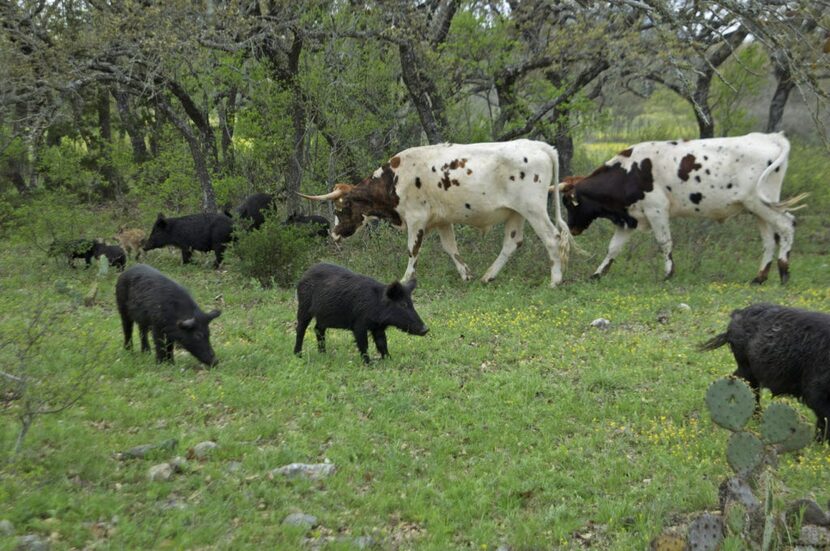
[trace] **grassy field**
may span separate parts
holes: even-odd
[[[713,427],[702,400],[710,382],[735,370],[729,350],[698,354],[694,345],[725,329],[730,311],[761,300],[830,311],[828,199],[822,177],[830,168],[824,152],[795,148],[784,196],[810,190],[810,207],[799,214],[790,285],[781,288],[776,277],[763,286],[750,286],[762,249],[754,221],[744,216],[722,224],[694,221],[674,221],[676,278],[662,282],[662,264],[650,234],[638,235],[602,282],[586,280],[604,255],[611,224],[599,223],[578,241],[590,254],[571,258],[562,288],[549,289],[543,248],[528,228],[526,243],[493,284],[463,284],[433,235],[424,243],[415,306],[431,330],[423,339],[389,330],[390,358],[364,367],[348,332],[330,331],[328,354],[318,354],[311,337],[301,358],[293,356],[295,305],[293,289],[264,290],[239,275],[231,258],[220,272],[209,268],[213,258],[197,254],[195,264],[183,267],[173,251],[151,251],[146,260],[190,288],[202,309],[221,308],[224,314],[212,325],[212,341],[221,363],[215,370],[202,370],[189,354],[177,350],[175,365],[156,365],[150,355],[124,351],[114,299],[115,272],[99,277],[95,268],[70,270],[35,247],[31,236],[40,226],[34,217],[6,233],[0,255],[0,341],[21,340],[28,320],[42,309],[49,333],[30,357],[31,369],[45,381],[31,393],[69,395],[78,376],[87,390],[78,403],[62,413],[37,418],[20,454],[10,454],[19,428],[16,402],[7,403],[0,421],[0,518],[11,521],[16,535],[37,534],[51,540],[54,548],[239,549],[357,548],[361,543],[380,549],[582,549],[642,550],[661,529],[693,513],[717,507],[717,486],[731,472],[725,460],[726,431]],[[404,234],[382,228],[375,236],[355,235],[341,250],[327,249],[325,259],[388,281],[403,275],[406,259]],[[830,497],[830,447],[814,446],[784,460],[776,472],[787,489],[782,498],[812,497],[824,505]],[[477,275],[483,273],[500,248],[500,230],[485,237],[464,229],[459,236],[460,251]],[[220,445],[205,461],[189,460],[185,471],[162,483],[147,480],[148,469],[207,439]],[[75,223],[89,235],[110,235],[128,218],[111,209],[77,212]],[[269,472],[291,462],[317,463],[326,460],[336,464],[336,474],[318,481],[284,479]],[[116,451],[177,438],[176,451],[158,451],[144,459],[118,461]],[[310,530],[281,523],[294,511],[316,515],[319,524]],[[98,294],[92,306],[74,305],[71,289],[83,295],[97,282]],[[4,363],[15,361],[15,346],[0,349]],[[612,321],[607,331],[589,326],[599,316]],[[13,549],[15,538],[0,536],[0,549]],[[589,155],[604,159],[603,147],[594,145]],[[49,217],[49,210],[34,208],[29,216]],[[147,228],[155,213],[144,212],[142,221]],[[812,413],[798,406],[812,424]]]

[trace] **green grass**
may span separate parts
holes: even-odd
[[[55,548],[134,548],[298,549],[306,537],[346,538],[324,548],[350,550],[353,536],[370,535],[381,549],[494,549],[504,542],[514,550],[582,548],[586,537],[599,549],[644,549],[661,528],[693,512],[717,508],[717,486],[730,472],[725,459],[726,431],[713,427],[703,404],[707,384],[736,367],[728,349],[698,354],[693,346],[725,328],[730,310],[761,300],[830,311],[827,200],[819,175],[828,169],[814,151],[795,149],[785,195],[811,190],[810,208],[800,212],[790,285],[750,286],[762,250],[753,220],[743,216],[722,224],[674,220],[676,278],[662,282],[662,264],[651,234],[638,235],[601,283],[586,281],[604,254],[611,226],[602,222],[578,239],[589,255],[572,257],[563,287],[550,290],[542,247],[532,233],[495,282],[463,284],[433,235],[426,241],[419,264],[415,306],[432,331],[424,339],[389,330],[390,358],[364,367],[348,332],[330,331],[328,354],[318,354],[310,331],[302,358],[293,357],[294,289],[264,289],[238,275],[232,258],[220,273],[209,268],[213,257],[196,255],[196,264],[182,267],[173,251],[152,251],[146,260],[190,288],[203,309],[222,308],[223,314],[212,326],[212,341],[220,360],[219,368],[203,371],[189,354],[177,352],[175,365],[156,365],[151,355],[123,351],[113,291],[116,273],[100,279],[96,304],[77,307],[56,320],[37,357],[37,367],[58,383],[87,367],[94,374],[80,403],[62,414],[38,418],[19,456],[6,455],[0,470],[0,518],[11,520],[17,532],[51,537]],[[34,248],[27,230],[38,226],[31,222],[7,234],[0,256],[0,334],[16,334],[41,300],[52,310],[69,309],[69,299],[55,290],[56,279],[83,293],[98,279],[94,270],[70,270]],[[325,258],[386,281],[402,276],[405,265],[405,236],[383,228],[376,236],[353,236],[340,250],[328,249]],[[173,456],[162,452],[143,460],[117,461],[114,452],[171,438],[179,439],[177,454],[208,438],[221,445],[214,455],[167,482],[147,482],[148,468]],[[824,504],[830,496],[830,448],[815,445],[781,463],[778,473],[793,498],[811,496]],[[460,251],[476,274],[482,274],[500,249],[500,230],[486,236],[464,229],[459,232]],[[320,462],[327,458],[337,465],[336,475],[321,481],[289,481],[271,478],[268,471],[290,462]],[[74,214],[88,234],[111,235],[120,220],[112,211]],[[7,454],[18,430],[12,403],[0,419],[0,447]],[[318,516],[320,526],[310,531],[281,525],[284,516],[297,510]],[[605,332],[588,325],[599,316],[612,320]],[[115,518],[114,529],[104,536],[100,524]],[[14,549],[14,538],[4,539],[0,549]],[[813,414],[797,405],[811,423]]]

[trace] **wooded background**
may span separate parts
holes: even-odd
[[[571,172],[575,141],[608,128],[610,118],[636,126],[642,119],[644,101],[669,102],[670,109],[693,112],[698,135],[662,135],[652,124],[642,139],[689,138],[783,129],[801,139],[826,141],[830,9],[826,0],[793,1],[621,0],[606,2],[558,1],[393,0],[380,2],[249,0],[84,0],[2,0],[0,10],[0,193],[7,203],[40,191],[59,190],[89,201],[127,201],[135,195],[152,195],[169,208],[214,211],[256,189],[281,194],[288,211],[302,210],[294,190],[323,191],[337,181],[358,181],[400,149],[429,143],[491,141],[528,137],[552,142],[560,152],[563,177]],[[798,103],[798,114],[785,118],[787,103]]]

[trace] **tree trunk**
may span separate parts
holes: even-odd
[[[100,172],[108,185],[102,186],[101,193],[104,198],[112,198],[121,193],[121,179],[112,162],[112,133],[111,122],[110,91],[102,85],[98,91],[96,106],[98,118],[99,135],[97,141],[99,165]]]
[[[237,91],[236,87],[232,87],[228,92],[226,101],[219,100],[217,108],[221,134],[222,165],[227,174],[233,171],[235,162],[233,146],[233,137],[235,120],[236,102]]]
[[[114,89],[112,94],[116,101],[116,106],[121,124],[129,137],[131,143],[133,154],[133,163],[140,164],[144,162],[150,157],[145,143],[145,135],[140,123],[131,108],[128,95],[125,91]]]
[[[202,148],[202,143],[193,132],[190,126],[175,113],[169,103],[164,99],[159,99],[156,104],[160,110],[180,132],[188,144],[194,163],[194,167],[200,186],[202,193],[202,199],[201,203],[203,212],[217,212],[218,210],[210,172],[208,168],[207,158]]]
[[[443,130],[446,126],[443,103],[435,85],[423,71],[419,69],[421,63],[411,43],[399,44],[399,53],[403,80],[411,100],[417,111],[424,131],[430,144],[440,143],[444,141]]]
[[[715,129],[715,125],[711,110],[709,103],[709,92],[711,80],[711,75],[707,78],[701,76],[697,82],[696,89],[691,100],[692,105],[699,130],[699,139],[714,138]]]
[[[572,175],[572,161],[574,153],[574,144],[570,129],[570,118],[567,111],[560,112],[557,108],[553,115],[555,123],[555,134],[553,143],[558,152],[559,158],[559,177],[560,181],[566,176]]]
[[[306,109],[301,86],[297,79],[300,58],[303,46],[303,41],[301,37],[295,34],[291,49],[288,53],[288,73],[289,83],[292,93],[291,113],[293,130],[293,145],[292,152],[287,162],[287,176],[285,185],[287,209],[289,213],[301,213],[298,192],[300,191],[303,173],[303,161],[305,149],[306,117]]]
[[[791,78],[791,74],[788,67],[777,66],[775,71],[777,84],[775,92],[769,106],[769,112],[766,133],[776,132],[780,130],[784,111],[790,94],[795,85]]]

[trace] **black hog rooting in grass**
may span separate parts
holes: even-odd
[[[287,218],[284,223],[286,225],[293,225],[297,227],[308,227],[310,236],[328,237],[329,233],[330,223],[325,217],[318,215],[313,215],[291,214]]]
[[[221,314],[217,309],[206,314],[199,308],[186,289],[150,266],[138,264],[122,273],[116,282],[116,300],[124,333],[124,348],[132,349],[132,331],[134,322],[139,326],[142,353],[149,351],[147,333],[152,330],[157,362],[168,361],[173,362],[174,343],[178,343],[201,362],[209,366],[217,365],[217,361],[210,343],[209,323]]]
[[[74,260],[80,258],[84,259],[87,268],[91,263],[92,258],[94,258],[94,250],[95,242],[90,239],[80,238],[82,239],[64,240],[56,240],[51,243],[48,251],[50,256],[62,256],[66,258],[69,266],[74,268]]]
[[[319,352],[325,352],[325,331],[329,328],[351,329],[362,358],[368,364],[368,334],[370,331],[380,356],[385,358],[388,354],[385,331],[387,327],[392,326],[411,334],[426,335],[428,329],[415,310],[411,298],[416,283],[414,279],[404,285],[397,281],[386,285],[371,278],[334,265],[321,263],[313,266],[304,273],[297,286],[298,309],[295,354],[301,354],[305,332],[311,320],[316,319],[315,331]]]
[[[214,266],[218,268],[222,261],[225,249],[232,236],[232,220],[224,214],[209,213],[188,215],[174,218],[166,218],[160,213],[143,247],[145,251],[160,248],[166,246],[174,246],[180,248],[183,263],[189,263],[194,250],[205,252],[213,251],[215,255],[215,261]]]
[[[104,255],[107,259],[109,264],[123,271],[126,265],[126,253],[119,245],[108,245],[99,241],[95,241],[93,245],[92,253],[95,258],[99,258]]]
[[[830,315],[771,304],[757,304],[732,312],[727,331],[700,345],[700,350],[712,350],[729,343],[738,366],[733,375],[745,379],[756,393],[756,399],[760,402],[759,390],[767,387],[773,395],[789,395],[802,400],[817,415],[816,438],[820,441],[827,441],[827,423],[830,416]]]

